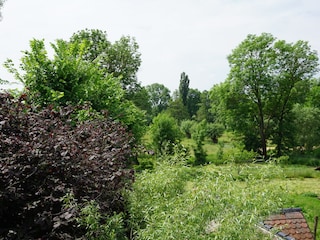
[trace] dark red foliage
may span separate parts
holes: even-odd
[[[82,230],[76,228],[76,222],[69,220],[78,213],[63,209],[61,199],[67,193],[73,192],[78,202],[95,199],[104,213],[118,212],[123,210],[123,200],[121,194],[121,190],[133,181],[133,172],[126,169],[131,155],[131,148],[132,138],[123,126],[108,119],[90,121],[78,124],[72,119],[77,109],[71,106],[55,109],[49,107],[40,111],[24,104],[23,97],[16,99],[8,94],[0,93],[0,239],[30,239],[34,238],[53,239],[81,236]]]

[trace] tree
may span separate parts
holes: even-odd
[[[170,90],[162,84],[156,83],[154,83],[145,87],[148,93],[150,100],[152,111],[152,116],[156,116],[157,115],[163,111],[166,110],[169,105],[171,99],[170,94]]]
[[[295,134],[295,142],[302,150],[311,151],[314,146],[319,146],[320,140],[320,132],[319,134],[320,126],[320,121],[319,117],[320,113],[320,109],[315,107],[301,106],[300,104],[296,104],[293,109],[294,118]]]
[[[211,105],[210,92],[205,90],[205,91],[202,92],[200,96],[200,100],[199,107],[197,113],[197,120],[200,121],[205,120],[208,122],[213,122],[214,120],[213,114],[210,111]]]
[[[201,93],[198,89],[194,89],[190,88],[188,92],[187,99],[187,106],[186,104],[188,111],[189,115],[191,118],[196,116],[197,112],[199,109],[199,105],[201,101]]]
[[[130,100],[140,85],[137,81],[137,72],[141,64],[141,55],[138,51],[139,47],[135,39],[128,36],[124,36],[112,44],[107,38],[107,33],[104,31],[92,29],[85,29],[73,34],[70,40],[70,43],[86,41],[88,42],[88,51],[82,56],[85,60],[97,62],[102,69],[107,73],[120,78],[121,86],[126,92],[127,98]]]
[[[275,133],[273,136],[273,140],[276,144],[277,148],[277,155],[281,155],[286,141],[291,142],[292,137],[290,133],[293,132],[288,127],[292,126],[291,111],[295,103],[299,103],[305,99],[309,85],[309,82],[312,77],[318,70],[318,57],[316,51],[312,51],[308,43],[300,40],[295,43],[287,43],[282,40],[280,40],[274,43],[274,47],[276,54],[275,72],[274,77],[278,87],[274,93],[275,101],[272,101],[274,107],[271,111],[275,113],[274,121],[276,125],[275,129]]]
[[[90,102],[93,108],[98,111],[104,110],[108,111],[110,117],[116,120],[120,120],[124,124],[134,133],[138,140],[143,134],[143,128],[144,117],[143,112],[136,107],[132,102],[124,98],[124,91],[121,87],[119,79],[110,74],[105,74],[99,67],[97,63],[83,59],[83,56],[88,54],[88,42],[75,42],[69,43],[62,40],[57,40],[55,44],[50,44],[54,51],[53,59],[49,59],[45,47],[44,40],[32,40],[30,43],[31,51],[25,51],[20,67],[23,72],[21,75],[14,67],[11,60],[6,61],[6,66],[25,86],[25,90],[29,96],[28,100],[35,104],[42,106],[46,106],[50,104],[61,105],[71,104],[76,105],[86,102]]]
[[[179,91],[180,97],[184,106],[188,105],[187,104],[187,100],[189,89],[189,85],[190,81],[188,75],[187,76],[184,72],[182,73],[181,74],[180,78]]]
[[[198,123],[193,127],[192,137],[196,144],[196,145],[193,150],[194,150],[194,155],[195,157],[194,164],[197,165],[205,164],[206,162],[207,153],[203,147],[204,143],[203,143],[205,139],[207,130],[207,123],[205,120]]]
[[[233,127],[244,134],[249,132],[253,133],[260,142],[260,146],[263,156],[267,158],[267,139],[271,136],[276,145],[278,155],[281,155],[283,149],[286,136],[289,131],[286,127],[291,125],[286,123],[292,121],[289,117],[293,105],[296,101],[296,94],[300,82],[309,80],[317,70],[318,62],[318,58],[316,52],[311,50],[307,42],[299,41],[294,44],[286,42],[282,40],[277,40],[270,34],[264,33],[259,36],[253,35],[248,35],[246,39],[227,57],[231,68],[228,79],[228,83],[230,88],[227,98],[227,107],[234,123],[238,121]]]
[[[168,113],[173,117],[180,122],[183,120],[191,118],[189,116],[189,114],[187,108],[183,105],[182,100],[178,98],[177,100],[171,101],[166,111]]]
[[[180,124],[180,128],[183,133],[184,133],[186,137],[190,139],[192,135],[192,130],[193,126],[197,123],[195,121],[191,120],[182,120]]]
[[[310,90],[306,99],[307,105],[313,107],[320,108],[320,79],[313,79],[311,82],[310,86]]]
[[[213,143],[218,143],[218,138],[221,137],[224,131],[223,125],[216,123],[207,123],[206,130],[207,136],[211,139]]]
[[[172,117],[169,115],[165,113],[161,113],[153,119],[153,123],[151,127],[151,135],[152,141],[157,150],[160,154],[167,153],[171,154],[173,152],[173,148],[174,144],[178,142],[181,138],[181,133],[176,120]]]
[[[147,90],[146,87],[144,87],[140,86],[137,90],[134,96],[131,100],[137,107],[144,111],[145,111],[148,116],[151,116],[152,112],[152,108],[149,95]]]

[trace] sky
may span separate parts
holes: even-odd
[[[50,52],[49,43],[54,43],[56,39],[63,39],[68,40],[75,32],[85,29],[99,29],[107,32],[109,40],[113,42],[124,36],[134,37],[138,43],[142,61],[138,74],[138,81],[144,86],[154,83],[161,83],[172,91],[179,88],[180,76],[183,71],[190,77],[190,87],[201,91],[210,89],[216,84],[223,82],[227,77],[230,69],[228,64],[227,57],[249,34],[271,33],[275,38],[291,42],[301,40],[308,41],[312,50],[320,51],[320,32],[318,28],[320,21],[320,0],[314,0],[89,0],[7,0],[1,10],[3,19],[0,23],[0,78],[14,81],[13,76],[3,67],[3,63],[7,58],[12,59],[17,67],[22,56],[22,51],[29,50],[29,40],[34,39],[44,39]],[[11,89],[21,85],[10,85]]]

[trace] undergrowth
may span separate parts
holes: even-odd
[[[271,212],[281,208],[282,204],[283,190],[273,184],[270,180],[281,173],[281,169],[272,163],[263,165],[237,165],[231,164],[221,167],[198,167],[176,166],[164,161],[156,166],[153,171],[145,171],[138,175],[133,186],[133,190],[129,195],[129,210],[131,217],[130,221],[133,232],[134,239],[193,239],[197,240],[206,239],[257,239],[258,235],[262,239],[269,239],[269,236],[262,235],[255,225]]]

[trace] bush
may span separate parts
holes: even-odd
[[[192,134],[191,134],[193,126],[195,125],[195,122],[191,120],[183,120],[180,124],[180,128],[183,133],[184,133],[186,137],[190,139]]]
[[[194,142],[195,140],[196,145],[193,150],[194,150],[194,154],[195,158],[194,164],[197,165],[205,164],[208,161],[206,160],[207,154],[204,148],[203,149],[204,142],[203,144],[206,135],[207,125],[206,121],[202,121],[194,126],[193,131],[193,135],[192,135]]]
[[[169,154],[173,153],[174,144],[178,142],[181,138],[181,132],[175,119],[169,115],[165,113],[160,113],[158,116],[153,119],[153,123],[151,127],[151,135],[152,141],[155,147],[160,154],[169,153]]]
[[[73,193],[75,198],[79,203],[94,199],[99,206],[101,212],[111,215],[123,211],[124,206],[121,190],[130,184],[133,179],[133,171],[126,170],[131,154],[131,146],[132,138],[123,126],[106,118],[77,123],[74,118],[77,114],[77,110],[85,110],[82,108],[66,107],[54,109],[49,107],[41,110],[34,109],[32,106],[24,104],[24,96],[16,99],[7,94],[0,94],[0,227],[0,237],[7,237],[9,231],[20,239],[52,238],[61,239],[73,239],[85,233],[85,228],[79,228],[73,219],[80,213],[63,208],[62,197],[69,193]]]
[[[215,123],[208,123],[206,128],[207,134],[207,136],[211,139],[213,143],[218,143],[218,138],[222,136],[224,129],[223,125]]]

